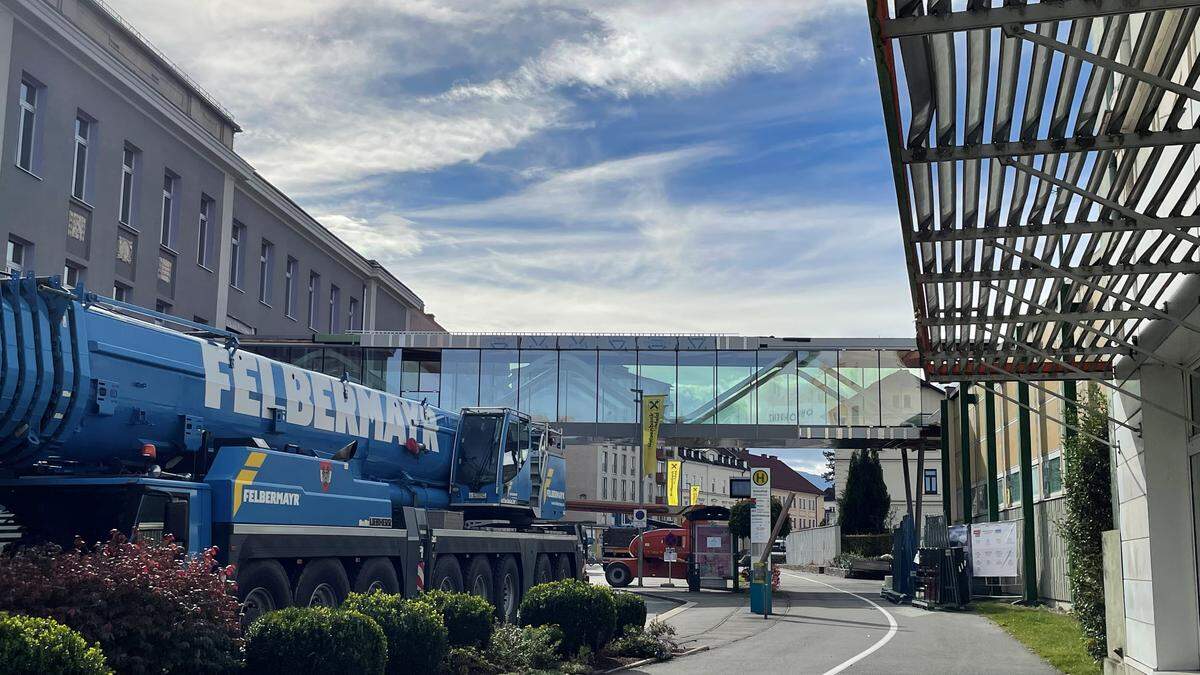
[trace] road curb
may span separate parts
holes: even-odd
[[[601,675],[620,672],[636,668],[653,663],[663,662],[655,658],[648,658],[607,670],[601,671]],[[710,646],[701,646],[680,653],[673,656],[671,660],[710,650]]]

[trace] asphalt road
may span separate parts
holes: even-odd
[[[968,613],[930,612],[918,608],[891,605],[879,597],[880,582],[832,578],[787,571],[783,578],[783,593],[776,595],[775,615],[767,619],[748,613],[745,594],[703,593],[697,604],[668,617],[684,647],[709,647],[706,651],[634,671],[646,673],[740,673],[757,675],[761,673],[885,673],[893,675],[924,673],[1049,674],[1057,672],[983,617]],[[696,601],[695,595],[680,593],[679,598]]]

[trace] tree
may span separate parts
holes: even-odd
[[[827,449],[823,451],[823,455],[826,462],[826,469],[820,476],[829,484],[833,484],[835,480],[836,454],[835,450],[831,449]]]
[[[839,523],[843,534],[875,534],[885,532],[891,508],[891,499],[883,478],[882,469],[876,450],[864,449],[852,453],[846,483],[838,498]]]
[[[748,538],[750,534],[750,517],[752,502],[748,500],[739,500],[731,509],[729,528],[735,538]],[[779,518],[782,511],[782,502],[774,496],[771,499],[771,513],[772,527]],[[790,533],[791,525],[790,519],[785,519],[778,534],[779,539],[785,537]]]
[[[1099,440],[1108,438],[1108,415],[1107,402],[1097,385],[1092,383],[1076,406],[1067,405],[1065,422],[1079,430],[1068,434],[1064,444],[1063,470],[1066,516],[1058,524],[1067,548],[1067,572],[1072,595],[1073,609],[1084,633],[1085,645],[1091,655],[1098,660],[1106,654],[1106,632],[1103,587],[1103,565],[1102,532],[1112,528],[1113,517],[1110,488],[1110,458],[1108,444]]]

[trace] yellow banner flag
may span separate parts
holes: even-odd
[[[700,485],[696,484],[690,485],[690,503],[694,505],[699,503],[700,493]]]
[[[682,462],[677,460],[669,460],[667,463],[667,480],[666,493],[668,506],[680,506],[680,482],[681,478]]]
[[[647,476],[654,476],[657,471],[657,450],[659,430],[663,421],[666,395],[642,395],[642,422],[643,426],[642,439],[643,473]]]

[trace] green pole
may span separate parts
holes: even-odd
[[[986,457],[988,513],[989,522],[995,522],[999,520],[997,468],[995,408],[995,394],[993,390],[994,385],[988,384],[985,388],[985,419]]]
[[[1030,401],[1029,386],[1022,381],[1018,386],[1018,398],[1020,405],[1018,416],[1020,452],[1020,465],[1023,531],[1024,603],[1031,605],[1038,603],[1037,566],[1035,556],[1035,534],[1033,492],[1031,481],[1032,471],[1032,447],[1029,405]]]
[[[962,382],[959,389],[960,406],[959,420],[960,440],[960,472],[963,522],[968,524],[973,521],[972,504],[971,459],[969,417],[970,390],[973,385],[967,382]]]
[[[1076,381],[1072,380],[1063,380],[1064,399],[1064,413],[1063,420],[1071,422],[1074,426],[1079,426],[1077,402],[1078,400]],[[1064,441],[1071,439],[1077,434],[1074,429],[1064,427]],[[1072,414],[1075,418],[1072,422]],[[1063,460],[1060,460],[1061,467]]]
[[[946,524],[950,525],[952,521],[952,504],[950,492],[950,447],[949,419],[949,399],[942,399],[940,411],[942,423],[941,436],[941,475],[943,511]]]

